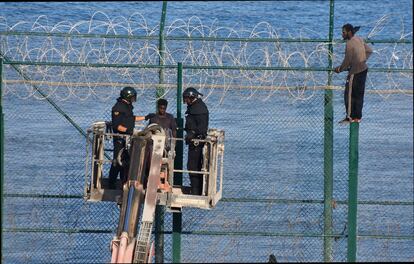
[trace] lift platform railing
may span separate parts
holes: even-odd
[[[166,205],[168,211],[180,211],[182,207],[193,207],[205,209],[209,209],[214,208],[217,203],[222,197],[224,158],[224,131],[216,129],[209,129],[205,139],[193,139],[195,145],[202,143],[204,143],[203,150],[203,161],[201,171],[179,170],[174,168],[173,172],[200,174],[200,177],[203,177],[203,184],[202,195],[194,195],[190,194],[188,188],[181,186],[175,186],[172,180],[169,180],[173,187],[170,193],[161,192],[159,195],[159,204]],[[183,139],[179,138],[175,138],[174,141]]]
[[[174,170],[175,149],[176,141],[183,138],[174,138],[158,124],[152,124],[146,127],[142,131],[137,130],[130,136],[113,133],[110,129],[111,125],[107,122],[100,121],[95,123],[88,130],[86,146],[87,150],[85,182],[85,192],[84,196],[87,201],[114,201],[121,205],[117,232],[111,243],[111,263],[147,263],[150,255],[151,235],[155,214],[155,208],[157,204],[163,205],[170,211],[181,211],[182,207],[194,207],[204,209],[213,209],[222,196],[224,145],[224,131],[209,128],[206,138],[194,140],[195,145],[203,144],[203,162],[201,171]],[[201,195],[193,195],[187,192],[189,188],[174,184],[173,178],[174,172],[188,172],[198,174],[203,178],[203,189]],[[104,176],[104,166],[112,163],[128,167],[128,177],[124,183],[118,182],[116,189],[109,189],[108,178]],[[105,148],[114,137],[123,137],[125,141],[125,146],[118,156],[110,160],[107,152],[113,150]],[[128,152],[129,162],[123,160],[121,156],[124,151]]]
[[[117,157],[113,157],[111,160],[113,149],[106,149],[112,145],[113,136],[124,138],[127,143],[126,145],[129,149],[130,135],[112,133],[109,123],[104,121],[97,121],[87,130],[86,145],[85,178],[84,195],[84,199],[90,201],[118,201],[122,192],[122,185],[120,180],[116,180],[116,189],[109,189],[109,178],[104,176],[104,172],[109,171],[108,169],[113,162],[117,162],[118,164],[122,164],[122,150]]]
[[[157,124],[152,124],[141,130],[136,130],[131,136],[112,133],[111,126],[108,122],[96,122],[87,130],[85,176],[85,192],[84,196],[87,201],[113,201],[121,204],[117,232],[111,242],[111,263],[147,263],[150,258],[151,246],[151,235],[155,214],[155,208],[157,204],[163,205],[170,211],[180,211],[184,207],[194,207],[204,209],[214,208],[222,196],[224,156],[224,131],[215,129],[209,129],[206,138],[193,140],[194,145],[203,144],[203,161],[201,171],[174,170],[175,148],[177,140],[184,140],[180,138],[173,138],[170,133]],[[184,172],[198,174],[203,178],[203,189],[201,195],[193,195],[188,192],[189,188],[174,184],[174,172]],[[118,180],[116,189],[109,189],[108,177],[104,177],[105,173],[105,167],[113,163],[128,167],[128,178],[122,183]],[[109,158],[111,149],[107,149],[114,137],[121,137],[125,139],[125,146],[117,157]],[[121,159],[124,151],[128,153],[129,161]]]
[[[203,149],[203,163],[201,171],[194,171],[174,169],[175,149],[176,142],[185,139],[181,138],[173,138],[165,132],[165,144],[162,159],[163,168],[158,179],[157,203],[161,205],[165,205],[167,210],[176,212],[181,210],[182,207],[192,207],[206,209],[214,208],[217,203],[222,197],[224,158],[224,131],[217,129],[209,129],[205,139],[194,139],[194,144],[204,144]],[[116,183],[116,189],[109,189],[109,179],[106,174],[108,174],[110,165],[115,162],[123,166],[122,153],[124,151],[130,152],[132,147],[134,136],[122,134],[112,133],[109,122],[100,121],[94,123],[87,131],[86,150],[85,181],[84,198],[88,201],[111,201],[120,203],[122,194],[122,183],[118,179]],[[198,174],[203,178],[203,186],[202,195],[192,195],[189,191],[189,187],[174,184],[173,176],[175,172]],[[126,148],[119,153],[118,157],[112,157],[112,149],[107,148],[112,146],[112,141],[114,137],[121,137],[126,139]],[[131,159],[129,162],[130,166],[134,166],[135,161]],[[137,133],[143,130],[136,130]]]

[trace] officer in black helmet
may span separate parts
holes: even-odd
[[[201,171],[203,158],[202,151],[204,144],[200,142],[199,144],[195,143],[192,139],[204,139],[207,135],[209,119],[209,112],[207,107],[201,98],[204,95],[200,93],[194,88],[190,87],[183,91],[183,100],[187,105],[185,128],[183,129],[186,131],[185,142],[189,145],[188,150],[188,158],[187,169],[191,171]],[[203,179],[202,174],[189,173],[191,185],[191,194],[196,195],[202,195]]]
[[[134,116],[133,111],[133,103],[136,102],[137,92],[133,87],[125,87],[120,91],[120,96],[115,104],[112,109],[112,128],[114,133],[125,134],[132,135],[134,130],[135,122],[136,121],[148,120],[149,116]],[[117,162],[117,158],[123,148],[125,148],[126,144],[125,138],[115,136],[113,139],[113,161],[110,169],[109,176],[109,189],[115,189],[115,183],[119,173],[120,174],[120,178],[123,184],[126,182],[127,178],[129,158],[127,151],[122,151],[122,159],[123,163],[122,165]]]

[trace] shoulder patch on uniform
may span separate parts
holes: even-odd
[[[115,111],[114,114],[115,115],[119,115],[120,112]]]

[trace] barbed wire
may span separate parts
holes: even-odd
[[[248,29],[241,27],[222,27],[216,19],[209,25],[204,24],[199,17],[193,16],[187,19],[177,19],[165,26],[165,52],[161,52],[158,48],[159,25],[149,26],[144,16],[137,12],[128,17],[117,16],[112,18],[101,11],[96,11],[89,19],[76,22],[62,21],[50,26],[48,16],[42,15],[33,21],[21,21],[8,26],[6,17],[0,17],[1,54],[13,61],[33,61],[48,62],[158,65],[160,57],[164,65],[176,65],[179,61],[186,65],[214,66],[311,68],[316,67],[327,67],[329,55],[328,43],[307,42],[303,43],[276,41],[283,33],[293,39],[308,39],[309,34],[314,35],[319,33],[306,28],[301,29],[298,37],[291,35],[287,29],[277,29],[267,22],[261,22]],[[36,83],[46,96],[62,100],[73,98],[84,100],[93,96],[105,101],[118,93],[120,85],[126,83],[139,89],[142,95],[147,88],[159,87],[159,69],[127,68],[107,68],[16,65],[25,75],[30,76],[30,80],[25,80],[11,67],[5,67],[5,82],[4,96],[12,95],[22,99],[34,97],[44,99],[33,86]],[[236,88],[245,99],[254,98],[258,91],[269,90],[265,100],[275,95],[275,91],[287,91],[289,96],[295,100],[308,100],[321,88],[343,87],[345,76],[336,75],[331,85],[327,86],[328,74],[323,71],[219,69],[192,69],[184,70],[184,85],[197,86],[208,97],[218,92],[220,86],[221,100],[225,98],[227,92]],[[370,67],[377,67],[395,69],[413,69],[412,45],[402,43],[382,44],[375,44],[373,56],[369,60]],[[413,71],[385,73],[372,72],[368,75],[367,91],[373,91],[385,98],[396,92],[412,96]],[[372,40],[390,24],[391,18],[398,14],[388,14],[364,26],[370,29],[366,38]],[[164,69],[163,85],[165,94],[176,88],[171,83],[176,83],[176,69]],[[339,65],[344,55],[344,43],[333,43],[335,52],[332,57],[334,65]],[[217,41],[202,38],[226,38],[269,39],[269,42],[256,42],[228,40],[224,39]],[[412,38],[412,32],[407,32],[402,22],[399,41]],[[65,33],[73,35],[52,35],[44,36],[32,33]],[[188,40],[168,40],[168,37],[186,37]],[[100,34],[101,37],[89,36],[79,36],[79,34]],[[17,31],[27,34],[4,34]],[[155,96],[148,100],[157,100]]]

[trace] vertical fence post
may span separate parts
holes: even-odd
[[[181,263],[181,242],[182,220],[182,213],[173,213],[173,232],[172,236],[173,242],[173,263]],[[183,66],[182,63],[178,63],[177,80],[177,125],[178,129],[177,134],[177,138],[183,138],[183,119],[181,114],[182,110],[182,90],[183,78],[182,74],[183,70]],[[176,148],[176,155],[174,163],[174,168],[181,170],[183,169],[183,141],[177,141]],[[182,173],[177,173],[177,171],[174,175],[174,185],[182,185]]]
[[[159,65],[164,65],[165,47],[165,38],[164,33],[165,23],[167,8],[167,1],[163,1],[161,19],[160,23],[159,38],[159,43],[158,47],[159,53]],[[164,81],[164,68],[160,68],[159,71],[159,85],[156,92],[157,98],[162,97],[164,94],[164,89],[162,85]]]
[[[359,130],[359,123],[355,122],[350,124],[349,149],[349,167],[348,198],[348,241],[347,262],[356,262],[357,242],[357,205],[358,183],[358,160],[359,156],[358,152]]]
[[[328,74],[328,89],[325,89],[324,104],[324,262],[333,262],[332,245],[332,206],[333,184],[333,105],[332,101],[333,93],[330,87],[332,84],[332,70]],[[330,0],[329,38],[329,49],[328,58],[329,68],[332,69],[333,45],[334,12],[334,0]]]
[[[3,111],[2,98],[3,86],[2,88],[3,80],[3,58],[4,57],[0,56],[0,178],[0,189],[1,211],[1,233],[0,244],[3,245],[3,212],[4,214],[3,207],[3,194],[4,174],[4,120]],[[3,260],[3,256],[1,252],[1,259]]]
[[[155,215],[155,263],[164,263],[164,223],[165,207],[157,204]],[[167,1],[163,1],[161,19],[160,23],[159,40],[159,65],[164,65],[164,55],[165,51],[164,44],[164,31],[165,21],[166,15]],[[160,67],[159,72],[159,86],[156,91],[156,97],[159,98],[164,95],[164,90],[162,86],[164,82],[164,69]]]

